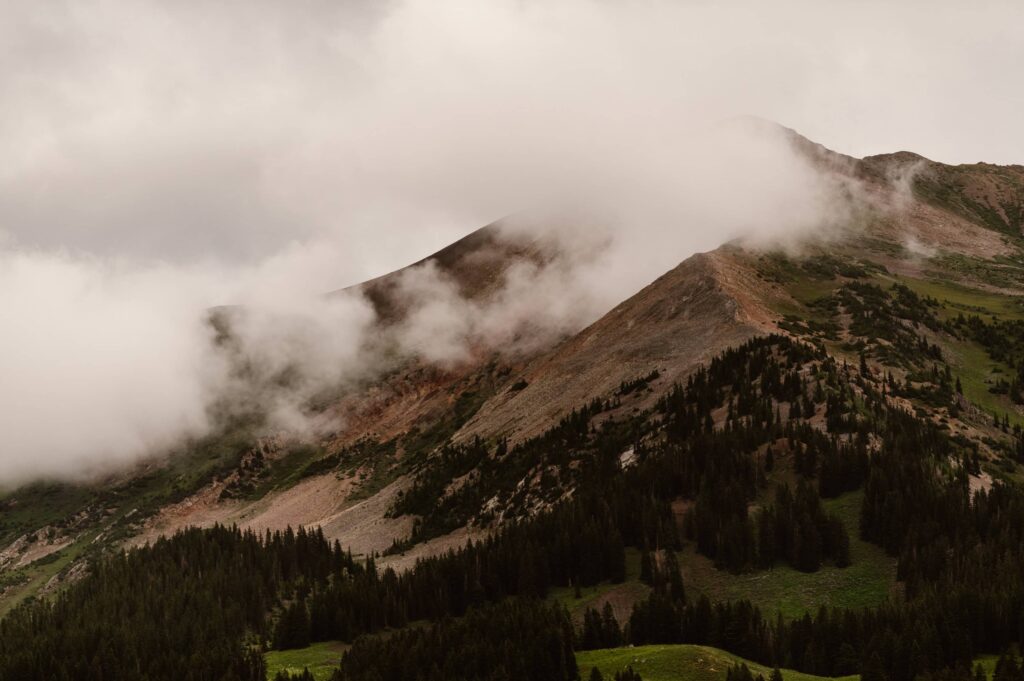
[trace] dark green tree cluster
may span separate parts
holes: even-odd
[[[388,628],[400,628],[413,621],[459,616],[475,605],[502,600],[511,596],[544,597],[552,586],[591,586],[602,581],[621,582],[625,579],[625,544],[619,528],[629,524],[619,519],[639,510],[621,482],[614,489],[603,494],[588,492],[528,522],[511,524],[487,538],[441,555],[419,560],[411,570],[399,574],[390,568],[380,571],[372,558],[340,575],[304,583],[278,619],[273,638],[275,648],[298,647],[312,641],[335,640],[352,641],[360,635]]]
[[[1024,681],[1024,661],[1011,653],[1003,654],[998,660],[995,667],[992,681]]]
[[[791,451],[795,469],[808,479],[822,471],[822,494],[832,496],[859,486],[867,467],[866,433],[849,442],[822,432],[801,419],[782,420],[778,405],[787,402],[803,416],[816,413],[816,404],[844,393],[838,369],[819,352],[808,346],[768,337],[754,340],[713,360],[707,371],[697,371],[685,385],[670,391],[660,404],[668,439],[668,449],[652,463],[672,486],[662,493],[695,499],[684,528],[687,537],[695,540],[698,550],[715,560],[716,566],[736,573],[756,567],[769,568],[779,559],[806,571],[816,571],[825,559],[842,566],[849,565],[849,541],[843,524],[826,516],[811,485],[802,482],[795,502],[790,491],[780,491],[776,504],[751,518],[747,509],[762,486],[764,470],[774,468],[775,449]],[[726,406],[725,422],[716,427],[712,413]],[[813,389],[802,372],[812,366],[817,376]],[[831,385],[827,394],[820,383]]]
[[[265,672],[261,653],[243,642],[248,633],[258,637],[266,632],[266,615],[274,606],[278,592],[296,581],[325,579],[330,575],[357,568],[350,555],[326,542],[320,532],[280,532],[260,537],[252,533],[218,527],[206,530],[188,530],[148,546],[96,562],[87,577],[64,591],[51,601],[34,601],[14,610],[0,622],[0,680],[54,679],[115,681],[119,679],[263,679]]]
[[[632,666],[627,666],[626,669],[618,671],[611,677],[611,681],[642,681],[640,674],[633,670]],[[598,667],[593,667],[588,678],[589,681],[604,681],[605,677]]]
[[[648,374],[634,379],[623,381],[616,392],[617,396],[622,397],[647,388],[650,383],[656,380],[660,377],[660,372],[656,369]]]
[[[438,454],[430,460],[430,465],[422,468],[411,488],[401,494],[392,511],[395,516],[410,514],[428,514],[435,510],[438,500],[442,498],[450,481],[474,471],[489,454],[488,449],[481,439],[477,438],[467,444],[446,443]],[[455,529],[450,525],[465,521],[461,514],[454,512],[437,520],[444,520],[436,527],[431,527],[431,531],[443,532],[447,529]]]
[[[914,369],[922,359],[942,360],[942,353],[938,345],[931,342],[919,331],[923,328],[936,332],[943,327],[935,312],[939,302],[932,298],[919,296],[905,285],[897,283],[886,289],[872,283],[858,281],[845,284],[833,294],[815,302],[815,307],[834,316],[843,311],[850,316],[849,333],[858,340],[849,349],[869,348],[874,355],[887,364]]]
[[[494,498],[499,501],[492,506],[501,509],[501,520],[507,521],[528,516],[532,503],[537,497],[546,502],[558,501],[564,490],[577,482],[576,472],[579,461],[592,458],[595,448],[618,453],[634,439],[632,433],[613,422],[597,433],[592,430],[591,419],[611,406],[608,400],[596,399],[574,410],[547,432],[519,443],[510,449],[503,439],[491,449],[478,439],[468,444],[445,444],[436,455],[427,458],[416,468],[413,487],[399,499],[391,510],[392,515],[415,515],[414,528],[409,541],[396,545],[395,550],[403,550],[408,544],[439,536],[474,520],[484,523],[497,519],[491,514],[481,510],[487,500]],[[522,480],[540,471],[541,485],[528,488],[520,485]],[[449,491],[450,482],[466,476],[455,490]]]
[[[523,679],[538,681],[573,681],[579,677],[574,654],[572,625],[563,609],[534,599],[514,599],[472,609],[463,618],[442,620],[430,626],[408,628],[386,636],[361,637],[343,657],[340,669],[334,672],[333,681],[406,681],[411,678],[426,681],[516,681]]]
[[[816,491],[804,480],[799,480],[795,496],[787,485],[778,486],[775,503],[760,510],[756,521],[758,553],[757,559],[761,567],[771,567],[780,557],[797,569],[806,572],[818,571],[825,559],[831,559],[839,568],[850,565],[850,541],[844,526],[838,518],[825,514]]]
[[[736,663],[727,670],[726,677],[726,681],[765,681],[763,674],[754,675],[746,663]],[[782,676],[780,671],[776,667],[773,671],[770,677],[770,681],[782,681]]]
[[[636,608],[626,628],[626,638],[637,644],[652,642],[688,642],[715,645],[768,664],[779,664],[819,674],[846,674],[859,670],[865,680],[888,679],[909,681],[919,675],[966,669],[975,654],[1021,643],[1024,632],[1024,575],[1019,567],[1024,559],[1024,495],[1017,486],[997,484],[989,491],[970,492],[966,477],[976,451],[930,420],[885,404],[877,389],[865,384],[859,392],[863,401],[850,428],[854,443],[866,424],[880,443],[869,457],[861,522],[862,536],[898,556],[899,577],[906,583],[907,600],[864,611],[824,611],[791,623],[766,622],[754,607],[731,604],[690,603],[657,593]],[[835,391],[834,381],[828,378],[825,389]],[[847,370],[828,373],[846,377]]]
[[[315,677],[306,667],[301,673],[293,673],[283,670],[278,672],[274,677],[273,681],[315,681]]]
[[[619,624],[614,615],[610,604],[607,602],[600,613],[592,608],[588,608],[585,612],[578,645],[580,649],[585,650],[620,647],[623,643],[623,636]]]
[[[290,603],[281,613],[274,630],[272,647],[279,650],[296,649],[308,646],[312,635],[310,617],[304,602],[300,600]]]

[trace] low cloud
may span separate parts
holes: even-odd
[[[203,433],[209,426],[205,410],[218,380],[219,367],[210,360],[209,332],[196,312],[203,299],[180,272],[161,269],[124,269],[94,260],[34,252],[0,253],[0,415],[0,482],[40,474],[72,477],[114,464],[124,464],[146,453],[166,449],[186,435]]]

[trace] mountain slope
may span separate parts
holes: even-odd
[[[519,390],[500,393],[486,403],[458,434],[459,440],[474,437],[508,437],[516,440],[538,435],[566,414],[568,410],[595,396],[612,394],[622,382],[659,372],[656,385],[664,387],[682,379],[698,364],[706,361],[720,349],[774,329],[769,311],[748,293],[755,282],[749,280],[751,272],[740,267],[729,251],[721,250],[712,253],[694,255],[557,347],[528,363],[517,377],[528,385]]]
[[[804,675],[860,675],[865,679],[970,678],[971,661],[1021,643],[1024,547],[1024,241],[1014,223],[1015,170],[937,166],[903,153],[857,161],[795,139],[864,202],[845,230],[774,249],[735,243],[687,259],[577,333],[518,353],[475,347],[456,363],[436,367],[414,356],[398,358],[383,378],[324,399],[318,408],[346,415],[347,429],[304,442],[243,423],[189,447],[179,455],[90,485],[35,485],[0,498],[4,607],[31,594],[48,596],[0,620],[0,681],[47,669],[52,677],[85,678],[96,669],[168,679],[187,671],[257,681],[265,674],[263,653],[330,641],[347,651],[334,679],[402,681],[428,670],[432,678],[578,678],[576,661],[618,672],[625,663],[654,678],[718,678],[741,656],[763,673],[778,665]],[[501,244],[502,232],[488,227],[420,266],[450,279],[474,300],[488,300],[517,259],[535,263],[558,257],[539,242]],[[411,314],[401,290],[415,269],[366,284],[385,337]],[[185,527],[220,523],[242,528],[191,529],[123,555],[116,548],[157,539]]]
[[[408,356],[377,380],[336,396],[321,408],[342,417],[347,428],[304,444],[275,433],[226,432],[187,447],[179,456],[87,485],[42,485],[13,491],[0,498],[0,586],[8,603],[79,574],[83,556],[127,540],[136,544],[193,524],[234,523],[259,530],[298,526],[318,527],[358,553],[380,552],[411,535],[420,514],[398,511],[397,501],[432,470],[444,445],[469,446],[479,437],[491,450],[502,440],[513,446],[545,433],[595,397],[617,403],[597,419],[625,420],[652,407],[671,387],[722,350],[764,333],[781,332],[819,344],[835,357],[854,363],[864,353],[869,364],[911,380],[924,369],[895,361],[897,341],[862,336],[852,322],[850,286],[900,284],[937,300],[936,318],[945,323],[960,313],[990,315],[1008,323],[1020,318],[1024,276],[1019,215],[1021,167],[944,166],[904,153],[859,160],[841,156],[795,135],[794,144],[813,156],[824,170],[857,182],[871,206],[846,232],[774,253],[734,244],[686,260],[579,332],[526,352],[507,353],[475,347],[467,359],[442,367]],[[983,331],[922,331],[963,378],[963,404],[958,417],[924,402],[907,402],[955,425],[979,445],[989,464],[976,483],[1018,476],[998,444],[1005,434],[992,424],[992,413],[1020,422],[1022,409],[1012,398],[1013,357],[982,343]],[[561,257],[552,240],[527,239],[496,224],[483,228],[410,268],[429,268],[451,281],[465,298],[484,301],[501,290],[503,275],[518,263],[542,265]],[[390,561],[400,565],[490,531],[483,503],[458,515],[464,521]],[[408,311],[400,295],[409,267],[354,288],[374,302],[384,329],[401,323]],[[444,481],[438,504],[474,477],[464,471]],[[528,498],[544,471],[526,468],[517,482]],[[550,504],[538,496],[523,508]],[[572,484],[558,493],[571,496]]]
[[[553,242],[539,237],[530,237],[520,230],[505,228],[507,220],[494,222],[471,233],[429,256],[398,270],[333,293],[356,292],[370,300],[384,325],[399,321],[407,311],[407,301],[403,300],[401,289],[403,277],[418,269],[430,268],[453,282],[462,297],[472,300],[486,299],[502,289],[505,272],[517,264],[526,263],[542,265],[559,256]]]

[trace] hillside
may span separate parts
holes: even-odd
[[[931,617],[936,586],[994,569],[1000,589],[1012,592],[1015,553],[1002,543],[1014,527],[944,536],[940,527],[914,524],[924,509],[944,508],[948,527],[970,526],[971,499],[980,497],[1015,519],[1015,490],[1024,479],[1024,232],[1024,167],[944,166],[905,152],[857,160],[834,153],[793,134],[793,142],[825,171],[853,182],[866,198],[863,210],[843,231],[772,250],[738,242],[690,257],[581,330],[522,349],[475,347],[460,361],[440,365],[414,356],[398,356],[381,377],[324,397],[316,408],[342,417],[346,428],[304,441],[242,419],[170,456],[88,483],[36,482],[0,495],[0,615],[31,595],[50,598],[95,575],[91,566],[121,546],[139,546],[190,527],[232,526],[261,533],[301,527],[397,571],[520,522],[538,537],[508,536],[518,555],[569,541],[544,524],[552,516],[596,543],[590,557],[622,554],[622,565],[557,573],[563,557],[481,587],[494,602],[536,580],[576,627],[606,606],[622,626],[679,575],[688,595],[663,616],[685,618],[700,604],[751,603],[780,632],[827,607],[855,613],[902,603]],[[379,315],[379,339],[385,344],[409,313],[405,279],[426,269],[453,285],[464,299],[486,301],[501,293],[506,274],[521,264],[541,268],[564,257],[554,239],[527,238],[496,223],[407,268],[346,291],[368,297]],[[949,565],[930,552],[930,545],[970,547],[973,540],[1000,549],[994,564]],[[633,643],[707,643],[742,653],[723,633],[662,637],[633,625]],[[426,607],[414,600],[402,606],[402,616],[463,614],[466,602]],[[795,668],[849,673],[796,648],[784,658]],[[756,633],[745,657],[767,659],[767,646]],[[289,600],[287,579],[260,598]],[[1000,652],[977,641],[955,655]],[[770,541],[757,532],[777,522],[779,536]],[[799,511],[783,520],[770,515],[790,505]],[[919,496],[903,498],[901,490],[920,484]],[[907,449],[905,433],[927,444]],[[865,638],[863,648],[885,657]],[[586,551],[568,542],[564,552]]]
[[[628,667],[639,673],[645,681],[716,681],[724,677],[726,671],[735,664],[746,663],[754,674],[761,674],[767,679],[772,672],[772,668],[747,661],[723,651],[705,646],[683,645],[660,645],[583,652],[578,657],[582,678],[586,678],[592,668],[597,667],[608,678]],[[783,681],[813,681],[822,677],[781,669]],[[859,677],[843,677],[853,681]]]
[[[646,646],[587,651],[576,654],[582,680],[587,679],[595,666],[607,679],[629,667],[640,673],[644,681],[719,681],[730,667],[742,663],[746,663],[753,673],[769,677],[772,669],[707,646],[679,644],[673,645]],[[275,652],[268,655],[268,678],[272,679],[282,670],[297,674],[308,668],[316,681],[327,681],[343,652],[340,646],[329,644],[315,644],[309,648],[290,651]],[[781,670],[783,681],[812,681],[823,678],[790,670]],[[858,677],[848,677],[849,681],[853,681]]]
[[[707,360],[720,349],[774,329],[771,313],[760,298],[750,295],[757,285],[752,272],[724,250],[692,256],[571,338],[526,364],[517,378],[527,384],[520,390],[503,392],[488,400],[456,436],[463,441],[476,436],[521,439],[539,434],[575,406],[595,396],[612,395],[622,382],[658,371],[660,376],[653,384],[657,392],[684,378],[696,365]]]
[[[490,539],[416,564],[409,572],[384,571],[303,528],[262,537],[235,529],[191,530],[124,556],[110,555],[53,601],[27,605],[0,622],[0,678],[21,678],[21,670],[78,670],[99,630],[118,656],[101,658],[109,670],[173,669],[177,646],[152,649],[138,644],[157,632],[187,646],[199,621],[208,654],[191,660],[189,669],[256,679],[265,673],[260,648],[301,649],[311,641],[351,642],[333,679],[405,679],[429,668],[431,679],[493,678],[482,670],[503,668],[518,677],[573,679],[580,670],[570,652],[677,643],[723,649],[749,660],[823,676],[861,673],[863,678],[914,679],[920,671],[964,667],[980,654],[998,653],[1020,636],[1010,614],[1024,595],[1019,586],[1022,492],[1018,485],[975,485],[988,454],[947,423],[904,407],[903,399],[944,406],[955,419],[960,393],[944,369],[906,380],[834,359],[819,347],[776,334],[756,338],[720,354],[648,411],[591,426],[594,418],[620,407],[614,400],[593,401],[540,437],[492,454],[480,444],[445,447],[439,461],[447,467],[470,465],[478,475],[433,509],[426,507],[420,531],[429,531],[490,489],[511,494],[500,506],[511,511],[572,485],[576,493],[498,529]],[[903,591],[873,607],[849,602],[800,616],[770,615],[749,600],[727,595],[714,603],[682,562],[692,547],[718,570],[743,578],[789,567],[810,578],[828,569],[850,570],[869,558],[855,547],[843,515],[851,499],[860,507],[859,539],[898,559]],[[560,604],[588,598],[581,589],[633,583],[644,584],[626,615],[591,601],[575,622]],[[929,303],[895,286],[891,294],[901,306],[873,319],[883,330],[892,318],[927,321]],[[402,503],[431,503],[430,485],[445,481],[435,463],[418,474],[416,486]],[[533,490],[514,484],[522,470],[546,470]],[[1019,430],[1005,462],[1020,458]],[[993,423],[993,435],[1011,432],[1005,421]],[[874,289],[864,284],[853,289],[862,296]]]
[[[826,243],[805,245],[796,255],[760,254],[733,245],[690,258],[585,329],[547,350],[510,356],[483,350],[471,361],[442,368],[411,358],[363,391],[345,394],[327,408],[343,415],[347,428],[310,448],[263,435],[251,451],[266,470],[255,470],[244,442],[220,437],[203,446],[218,448],[225,469],[212,481],[188,492],[192,472],[200,481],[204,474],[191,462],[185,479],[154,483],[174,491],[162,502],[147,489],[143,505],[125,499],[121,515],[137,509],[132,520],[114,521],[144,538],[191,524],[237,522],[254,529],[316,524],[360,552],[382,550],[409,533],[411,519],[386,517],[416,461],[449,436],[462,443],[476,437],[522,439],[538,434],[590,397],[613,394],[622,382],[659,372],[635,408],[646,408],[671,385],[721,349],[761,333],[793,328],[784,317],[815,318],[807,303],[843,278],[826,278],[832,258],[877,265],[875,280],[901,280],[921,290],[985,297],[984,303],[1010,309],[1021,290],[1019,226],[1014,222],[1022,185],[1021,167],[944,166],[904,153],[858,160],[836,154],[793,133],[794,143],[830,171],[860,178],[880,202],[867,221]],[[526,238],[495,223],[403,270],[356,287],[376,305],[384,327],[400,322],[403,312],[395,293],[408,269],[429,266],[453,280],[464,297],[485,298],[500,288],[503,273],[518,262],[541,263],[559,258],[553,242]],[[18,514],[8,514],[5,551],[7,569],[64,549],[80,530],[51,543],[25,541],[33,529],[49,535],[47,524],[83,510],[82,502],[100,492],[58,487],[53,518],[19,520]],[[979,405],[1017,411],[987,389],[991,372],[970,365],[967,396]],[[339,460],[332,474],[293,473],[316,459]],[[128,487],[114,496],[131,496],[141,473],[129,473],[130,482],[104,481],[97,488]],[[140,480],[164,477],[164,464],[154,463]],[[231,470],[231,459],[240,456],[251,464]],[[825,258],[824,271],[801,266]],[[976,355],[984,350],[968,345],[960,352]],[[908,177],[914,198],[901,194]],[[16,506],[20,492],[5,503]]]

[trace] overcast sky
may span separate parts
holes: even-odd
[[[85,2],[0,1],[0,249],[59,249],[131,261],[260,266],[270,274],[300,262],[311,289],[347,284],[417,259],[473,228],[534,201],[552,164],[573,173],[573,155],[595,144],[689,121],[751,114],[780,122],[832,148],[857,156],[906,149],[946,162],[1024,162],[1024,38],[1024,2],[677,2],[557,0],[404,0],[385,2],[240,0],[209,3],[100,0]]]

